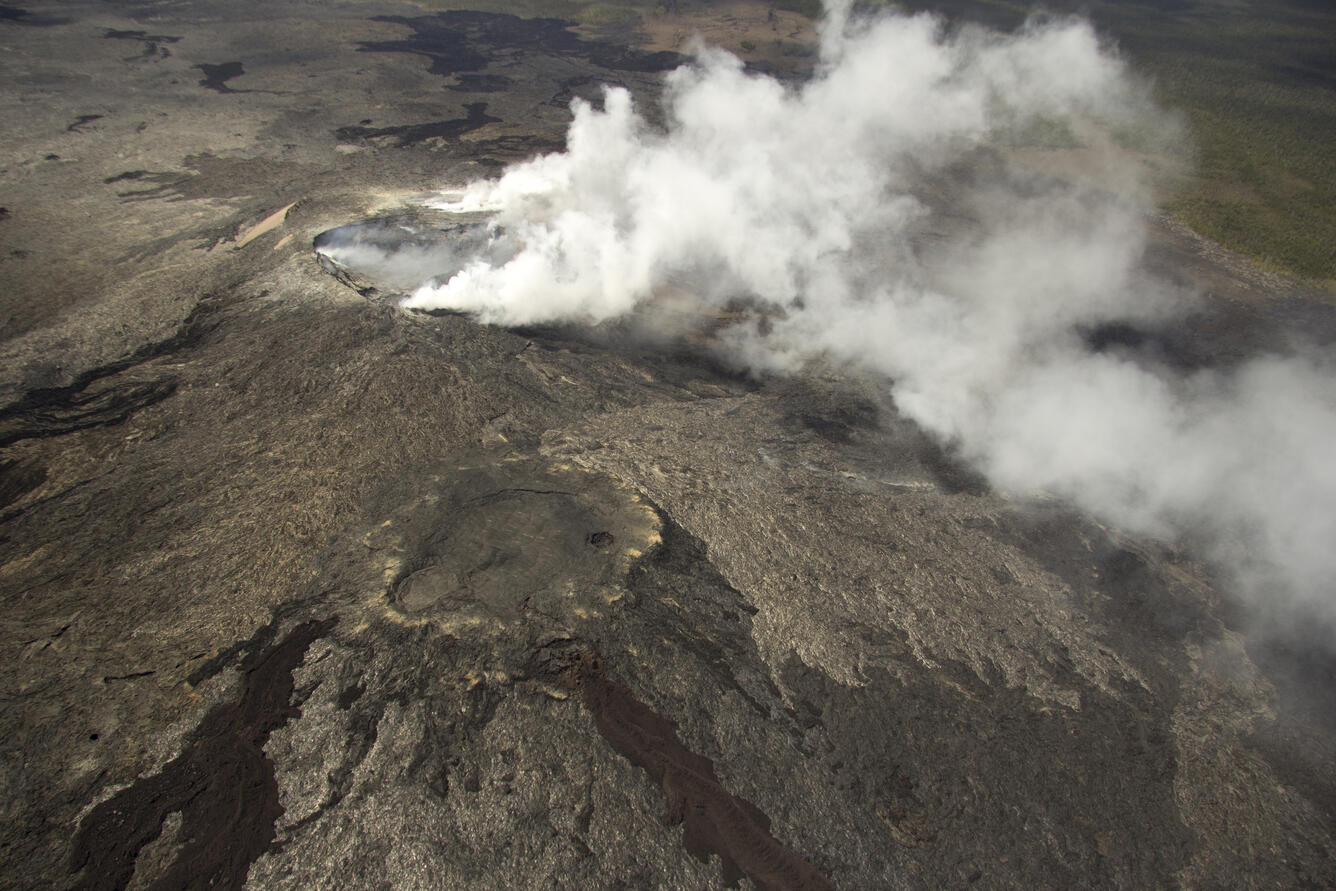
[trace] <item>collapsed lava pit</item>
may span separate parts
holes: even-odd
[[[501,632],[525,625],[570,632],[581,620],[595,618],[626,594],[624,578],[635,560],[659,542],[660,522],[655,511],[613,477],[534,459],[510,457],[454,467],[429,476],[423,492],[364,538],[364,544],[378,555],[384,585],[375,600],[391,619],[408,625],[434,624],[447,634],[461,628]]]

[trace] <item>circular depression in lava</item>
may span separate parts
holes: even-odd
[[[512,616],[536,597],[542,600],[561,595],[568,588],[603,583],[616,576],[616,557],[593,542],[613,534],[600,527],[614,521],[609,511],[575,493],[504,488],[463,506],[446,519],[422,558],[431,564],[405,577],[395,592],[395,605],[403,614],[417,616],[470,601],[499,616]]]
[[[516,254],[515,242],[495,221],[492,213],[447,213],[436,215],[423,213],[410,216],[381,217],[352,223],[321,232],[314,240],[313,247],[323,263],[389,297],[406,297],[428,281],[444,282],[475,261],[501,266]]]
[[[566,465],[552,465],[542,460],[509,458],[438,470],[410,503],[404,505],[367,537],[367,546],[399,554],[390,564],[381,602],[392,618],[408,624],[432,623],[448,631],[458,627],[503,629],[546,622],[568,627],[575,621],[595,618],[625,594],[625,577],[634,561],[659,540],[659,516],[635,492],[611,477]]]

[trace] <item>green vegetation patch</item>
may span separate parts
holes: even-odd
[[[1113,39],[1139,72],[1152,78],[1159,101],[1184,115],[1196,152],[1196,173],[1168,202],[1169,209],[1198,231],[1272,269],[1329,284],[1336,282],[1336,6],[1248,0],[1162,0],[1158,2],[1058,2],[1044,4],[1049,13],[1071,12],[1090,16],[1101,33]],[[914,0],[905,6],[1007,29],[1020,26],[1033,7],[1008,0]],[[1143,147],[1147,134],[1114,134],[1128,147]]]
[[[1196,149],[1197,171],[1168,202],[1169,208],[1193,228],[1273,269],[1336,284],[1336,4],[1251,0],[1045,0],[1047,14],[1084,14],[1129,57],[1137,70],[1152,78],[1159,101],[1183,114]],[[670,12],[706,12],[711,4],[700,0],[620,0],[593,3],[576,0],[416,0],[426,10],[467,9],[559,18],[595,26]],[[956,21],[970,21],[1004,29],[1018,28],[1037,7],[1014,0],[907,0],[901,8],[932,11]],[[1061,121],[1034,121],[1005,136],[1015,145],[1070,147],[1076,140]],[[821,0],[775,0],[775,7],[818,19],[822,11]],[[1114,135],[1120,145],[1155,152],[1156,134],[1130,131]],[[786,41],[780,48],[784,56],[811,56],[814,46]],[[858,7],[882,6],[881,0],[860,0]]]

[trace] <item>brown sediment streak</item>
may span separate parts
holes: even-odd
[[[70,868],[83,874],[76,887],[83,889],[122,889],[131,881],[139,851],[158,836],[168,815],[180,811],[181,819],[175,862],[149,886],[154,889],[240,888],[251,863],[267,849],[275,835],[274,823],[282,812],[273,764],[262,749],[272,732],[300,712],[289,703],[294,689],[293,671],[300,665],[311,643],[327,634],[337,619],[299,624],[282,641],[253,653],[243,661],[243,691],[236,701],[216,707],[205,716],[183,752],[159,773],[142,779],[94,807],[82,821],[73,842]]]
[[[666,800],[665,822],[670,825],[685,822],[684,843],[690,854],[705,862],[712,852],[720,856],[725,880],[732,887],[745,874],[761,889],[829,889],[833,886],[807,862],[771,835],[769,818],[753,804],[726,791],[714,773],[711,760],[686,749],[676,737],[674,723],[633,698],[628,688],[606,677],[601,657],[587,653],[572,667],[569,678],[579,688],[601,734],[623,756],[645,770],[661,784]]]

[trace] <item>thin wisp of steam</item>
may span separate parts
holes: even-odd
[[[1169,372],[1113,351],[1092,351],[1078,333],[1105,322],[1164,320],[1182,310],[1182,295],[1143,271],[1146,213],[1153,193],[1149,160],[1181,145],[1180,128],[1087,24],[1077,19],[1036,23],[1008,36],[978,28],[948,29],[932,15],[854,17],[847,2],[832,4],[822,29],[819,68],[797,86],[749,71],[729,53],[698,45],[693,63],[668,75],[664,97],[666,128],[649,127],[624,89],[608,88],[601,109],[577,100],[566,151],[533,159],[441,199],[448,210],[493,213],[493,230],[511,246],[503,258],[480,255],[416,290],[404,305],[458,309],[497,324],[603,320],[625,315],[685,281],[703,309],[749,304],[765,317],[721,331],[730,354],[757,371],[789,372],[818,357],[887,375],[897,407],[978,467],[1005,494],[1051,493],[1134,533],[1170,536],[1191,532],[1257,601],[1332,616],[1336,531],[1336,391],[1329,366],[1314,358],[1261,357],[1225,371]],[[1080,164],[1058,177],[1043,159],[1070,158],[1079,146]]]

